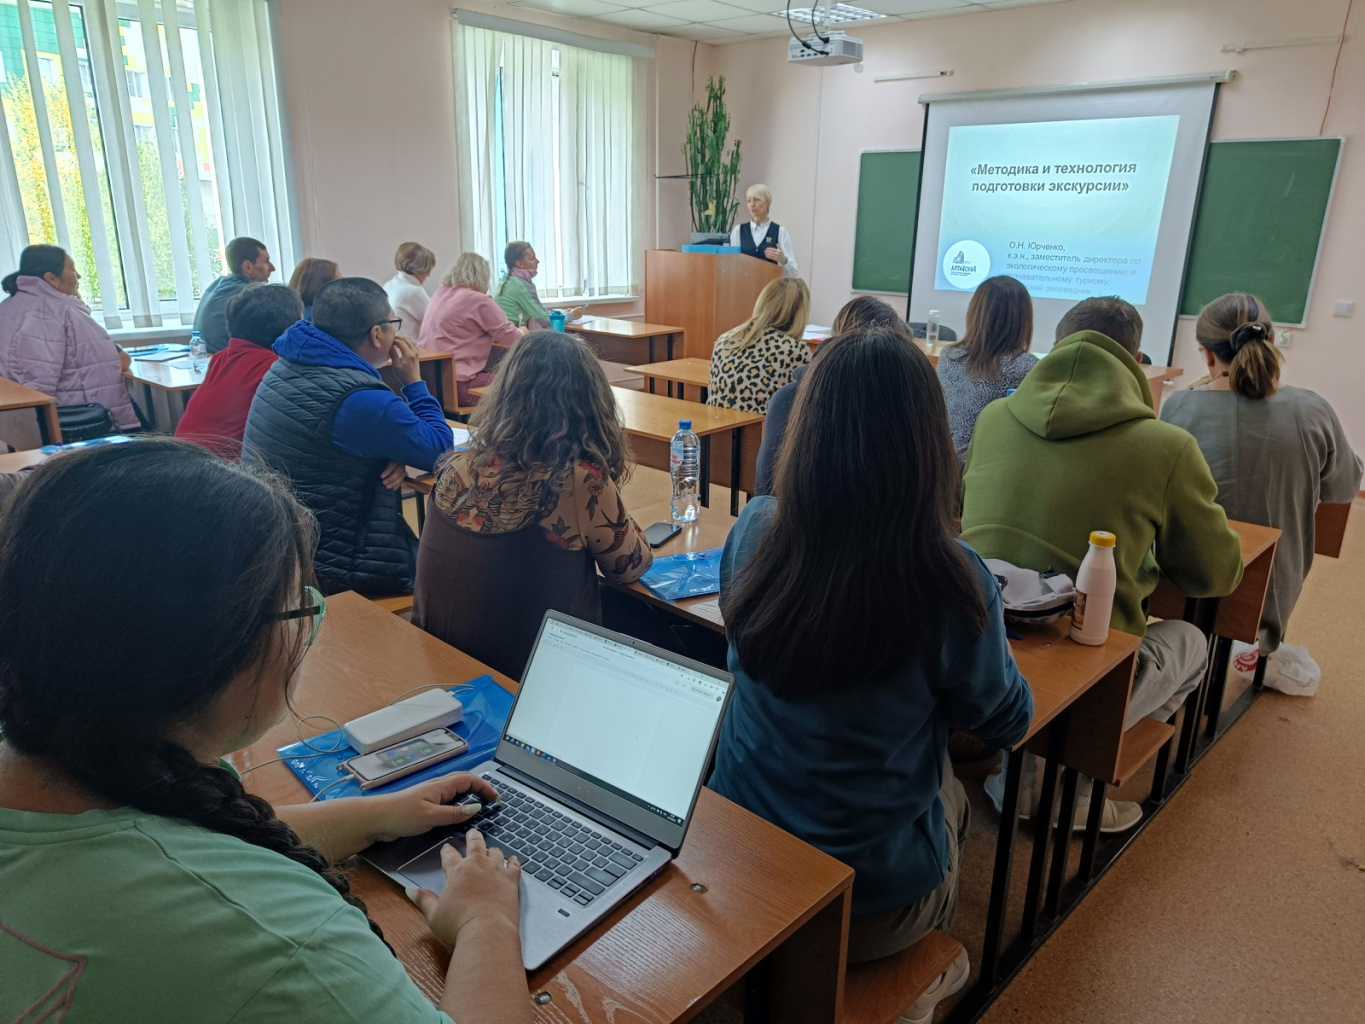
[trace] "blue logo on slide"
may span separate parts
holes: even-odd
[[[985,247],[976,241],[962,240],[948,247],[945,253],[942,266],[944,276],[953,287],[968,291],[973,290],[989,275],[991,262],[989,254]]]

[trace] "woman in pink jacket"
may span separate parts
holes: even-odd
[[[504,350],[510,347],[527,332],[509,322],[506,314],[488,294],[491,272],[488,262],[478,253],[466,252],[461,254],[443,278],[423,317],[418,344],[422,347],[453,353],[458,405],[467,407],[478,403],[478,397],[470,394],[470,389],[487,385]]]
[[[19,270],[6,276],[0,284],[9,297],[0,302],[0,375],[55,397],[59,406],[96,402],[107,409],[121,428],[134,430],[140,426],[122,377],[123,369],[119,351],[107,332],[96,322],[78,294],[80,277],[69,254],[56,245],[30,245],[22,251]]]

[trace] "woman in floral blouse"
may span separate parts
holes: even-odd
[[[529,334],[508,353],[470,423],[472,443],[439,466],[419,549],[412,622],[511,677],[521,676],[545,611],[552,608],[595,623],[602,622],[597,569],[610,582],[636,581],[652,564],[652,551],[626,509],[619,490],[628,470],[628,451],[611,388],[598,362],[581,341],[571,334],[543,331]]]
[[[809,314],[810,298],[808,287],[802,279],[784,277],[771,281],[760,293],[751,319],[718,338],[713,348],[710,367],[708,404],[749,412],[764,413],[771,397],[779,388],[792,381],[794,368],[811,361],[811,349],[802,339]]]

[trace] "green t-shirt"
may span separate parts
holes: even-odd
[[[362,913],[346,904],[318,874],[273,852],[181,822],[127,808],[68,815],[0,810],[0,1021],[16,1020],[37,1005],[49,1010],[70,998],[63,1024],[107,1024],[115,1021],[304,1024],[452,1024],[419,990],[398,961],[371,932]]]
[[[508,273],[499,285],[493,297],[513,325],[528,325],[530,320],[537,319],[549,324],[549,313],[533,296],[523,280]]]

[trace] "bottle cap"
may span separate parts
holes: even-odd
[[[692,427],[692,420],[688,419],[679,420],[679,430],[686,430],[690,431]]]
[[[1113,533],[1106,531],[1092,531],[1089,536],[1089,540],[1090,544],[1101,547],[1114,547],[1116,543],[1116,537]]]
[[[928,311],[928,316],[937,318],[937,317],[941,316],[941,312],[936,309],[932,309]]]

